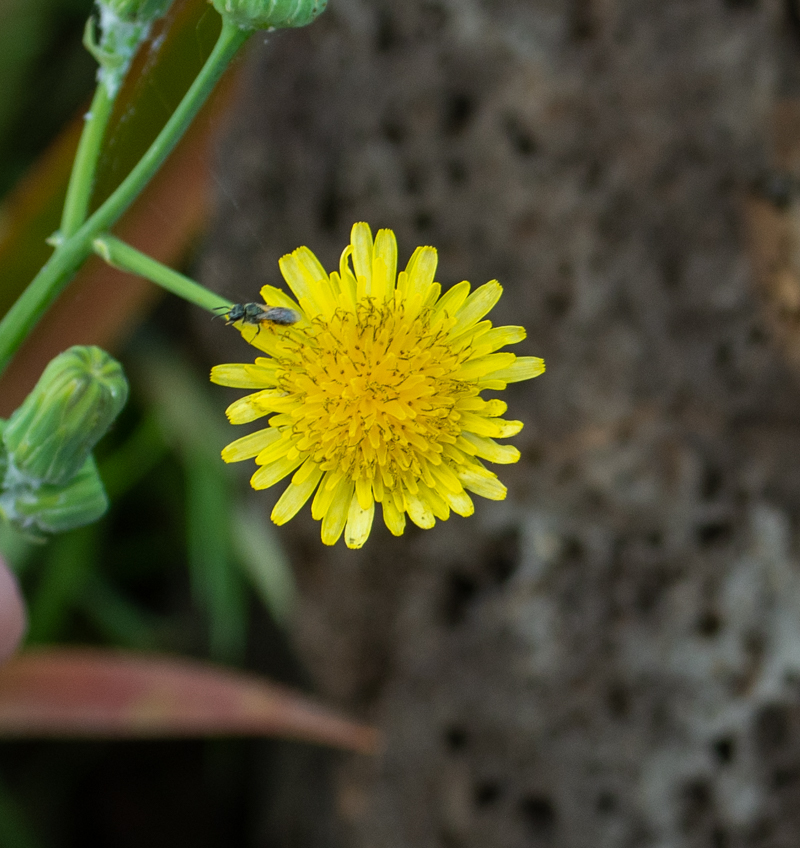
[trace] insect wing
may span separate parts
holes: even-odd
[[[267,307],[263,313],[262,320],[268,321],[280,325],[290,325],[299,322],[301,317],[295,310],[284,307]]]

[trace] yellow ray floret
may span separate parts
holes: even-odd
[[[496,280],[471,291],[469,282],[460,282],[443,294],[435,278],[437,255],[433,247],[418,247],[403,271],[397,272],[397,244],[392,230],[380,230],[374,240],[365,222],[352,228],[351,241],[342,254],[339,270],[327,274],[311,250],[303,246],[279,261],[281,271],[297,301],[270,285],[261,290],[265,303],[297,310],[302,320],[292,325],[239,326],[247,341],[267,355],[250,364],[224,364],[212,369],[212,382],[255,391],[233,403],[226,412],[232,423],[244,423],[268,416],[265,428],[233,442],[221,453],[226,463],[254,458],[258,468],[251,480],[254,489],[268,488],[291,474],[291,481],[271,512],[277,525],[287,522],[312,498],[312,517],[322,522],[322,541],[332,546],[343,534],[348,547],[360,548],[369,536],[377,502],[390,533],[402,535],[408,518],[425,529],[455,513],[466,517],[475,511],[469,492],[494,500],[504,499],[507,489],[482,462],[513,463],[519,459],[517,448],[494,441],[518,434],[522,422],[502,419],[507,404],[479,397],[482,389],[503,389],[509,383],[533,378],[544,372],[544,360],[499,350],[526,337],[522,326],[493,327],[485,317],[503,293]]]

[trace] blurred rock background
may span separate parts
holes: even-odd
[[[238,300],[254,300],[261,284],[277,281],[277,257],[303,243],[333,268],[356,219],[395,229],[403,261],[418,243],[438,246],[440,283],[499,278],[507,292],[491,318],[529,328],[519,352],[547,358],[545,376],[509,389],[510,415],[524,419],[520,464],[502,469],[511,493],[504,503],[480,502],[476,514],[393,540],[381,525],[362,552],[323,549],[308,515],[285,529],[304,595],[294,629],[301,653],[325,696],[378,722],[387,744],[377,763],[346,762],[336,780],[340,845],[376,848],[793,848],[800,843],[800,393],[786,353],[794,318],[796,209],[791,127],[775,125],[800,93],[800,25],[796,6],[776,0],[332,0],[327,14],[304,32],[276,35],[256,51],[235,124],[220,153],[218,213],[202,265],[202,280]],[[309,826],[280,845],[331,845],[329,829]],[[769,281],[780,273],[786,302],[774,304]],[[278,493],[257,494],[265,514]]]

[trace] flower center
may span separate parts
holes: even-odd
[[[398,478],[414,480],[426,477],[425,463],[440,465],[446,444],[454,444],[461,430],[456,403],[459,398],[478,393],[474,387],[451,377],[468,354],[468,350],[457,350],[447,342],[448,320],[432,332],[427,315],[407,317],[401,302],[377,303],[367,298],[358,304],[355,313],[339,309],[329,321],[317,319],[293,351],[292,361],[280,360],[279,386],[299,401],[291,414],[297,450],[308,451],[323,470],[343,472],[353,478],[375,480],[379,475],[385,486],[392,486]]]

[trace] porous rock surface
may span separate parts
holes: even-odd
[[[284,529],[303,591],[295,632],[301,654],[327,698],[376,721],[385,736],[385,751],[373,761],[349,761],[341,770],[337,789],[343,846],[385,848],[796,848],[800,841],[800,391],[765,323],[747,251],[742,209],[753,182],[768,164],[770,115],[778,98],[790,94],[798,45],[788,9],[773,0],[333,0],[325,16],[305,31],[281,33],[256,50],[237,119],[219,160],[219,210],[203,265],[204,281],[240,300],[254,300],[260,284],[277,281],[277,257],[305,243],[332,269],[355,220],[395,229],[403,262],[418,243],[439,247],[439,282],[501,280],[506,292],[491,318],[528,327],[529,337],[516,351],[546,357],[547,374],[507,390],[511,417],[524,419],[520,464],[499,469],[510,495],[503,503],[479,502],[475,515],[393,539],[379,522],[364,550],[324,549],[308,515]],[[266,512],[278,493],[259,493]]]

